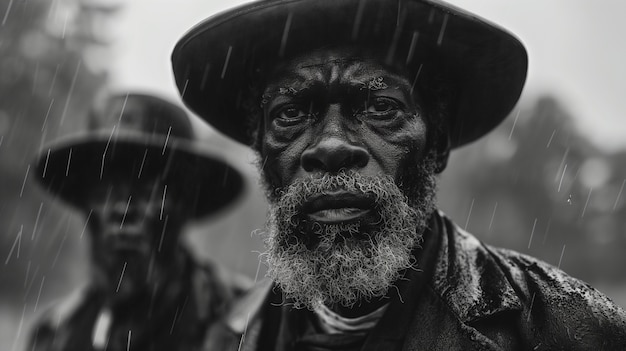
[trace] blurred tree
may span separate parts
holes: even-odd
[[[559,266],[572,275],[590,282],[608,281],[625,283],[626,278],[621,269],[626,263],[626,257],[621,254],[626,247],[624,216],[624,199],[618,199],[626,178],[625,154],[608,154],[595,147],[576,129],[572,118],[556,99],[548,96],[539,99],[533,108],[523,105],[495,131],[469,148],[456,151],[441,180],[440,204],[459,223],[488,243],[531,254]]]
[[[112,14],[117,8],[79,0],[3,0],[0,4],[0,185],[0,255],[0,305],[15,306],[21,311],[21,302],[32,304],[24,312],[32,312],[42,290],[69,289],[63,280],[45,279],[45,275],[54,269],[83,269],[79,267],[66,267],[64,249],[81,244],[76,240],[68,240],[68,233],[82,231],[82,222],[55,204],[55,200],[47,198],[30,180],[33,158],[47,142],[82,128],[85,123],[83,117],[95,95],[101,91],[107,79],[106,71],[98,68],[99,64],[88,54],[94,50],[106,50],[106,43],[93,25],[95,19]],[[5,340],[0,329],[0,339]]]

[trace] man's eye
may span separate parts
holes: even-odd
[[[387,98],[375,98],[367,104],[366,109],[366,113],[375,113],[379,114],[393,111],[398,109],[398,103],[391,99]]]
[[[288,106],[278,111],[277,116],[279,118],[286,119],[286,120],[302,118],[306,116],[308,114],[300,108],[296,106]]]
[[[272,114],[274,123],[278,126],[286,127],[296,125],[300,123],[306,119],[310,114],[300,105],[294,104],[290,104],[279,108]]]

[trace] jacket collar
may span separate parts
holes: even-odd
[[[441,213],[437,213],[434,218],[438,224],[442,241],[439,250],[435,271],[432,277],[431,285],[433,289],[451,309],[464,324],[485,318],[501,312],[512,310],[521,310],[523,305],[519,297],[496,258],[483,243],[459,227]]]

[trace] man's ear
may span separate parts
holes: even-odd
[[[435,172],[438,174],[442,172],[446,168],[451,148],[451,141],[448,133],[441,133],[435,143],[436,157],[435,162],[436,160],[436,167]]]

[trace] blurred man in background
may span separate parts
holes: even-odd
[[[506,117],[520,97],[527,71],[526,48],[510,33],[469,13],[438,1],[410,0],[392,4],[384,0],[359,1],[267,0],[242,6],[204,21],[179,40],[172,57],[176,82],[186,104],[218,130],[256,149],[270,205],[266,242],[270,282],[262,284],[233,308],[222,324],[214,324],[206,347],[213,350],[488,350],[619,349],[626,345],[626,313],[598,291],[537,259],[485,245],[435,209],[436,175],[445,169],[450,151],[484,136]]]
[[[83,213],[90,238],[92,274],[88,285],[47,311],[32,332],[31,350],[194,350],[200,345],[208,325],[222,314],[232,298],[245,289],[245,281],[233,275],[227,275],[212,263],[198,263],[180,242],[182,229],[188,221],[214,214],[232,203],[242,191],[243,181],[240,173],[219,158],[193,141],[193,131],[187,115],[181,108],[154,96],[139,94],[114,95],[92,114],[90,123],[93,130],[85,134],[58,141],[38,155],[38,182],[52,195],[57,196]]]

